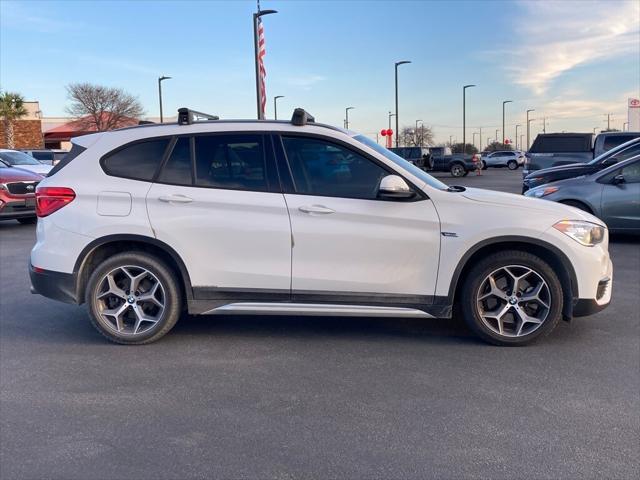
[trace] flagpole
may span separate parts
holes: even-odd
[[[258,1],[258,11],[253,14],[254,45],[255,76],[256,84],[257,117],[260,120],[264,119],[264,114],[262,110],[262,94],[260,86],[259,56],[258,22],[263,15],[273,14],[278,12],[275,10],[260,10]]]

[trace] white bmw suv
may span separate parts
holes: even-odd
[[[75,138],[72,151],[37,187],[37,241],[30,255],[32,291],[61,301],[87,305],[92,324],[108,339],[122,344],[143,344],[159,339],[173,327],[183,311],[198,315],[233,314],[274,314],[448,318],[458,313],[481,338],[497,345],[524,345],[551,332],[559,320],[597,312],[609,303],[613,284],[606,226],[593,215],[556,203],[486,190],[447,186],[363,135],[315,122],[307,112],[298,108],[290,121],[197,121],[198,113],[180,108],[178,123],[140,126]]]

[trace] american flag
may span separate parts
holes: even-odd
[[[262,118],[266,118],[266,89],[265,82],[266,72],[264,64],[264,57],[266,53],[265,45],[264,30],[263,24],[260,18],[258,18],[258,54],[259,74],[260,92],[261,110]]]

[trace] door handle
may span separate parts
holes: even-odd
[[[331,214],[336,212],[334,210],[329,208],[322,205],[305,205],[298,208],[301,212],[313,215],[314,214]]]
[[[190,203],[194,200],[192,198],[182,195],[177,194],[175,195],[160,196],[158,199],[163,202],[172,203]]]

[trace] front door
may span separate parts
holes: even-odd
[[[288,300],[290,292],[291,258],[291,231],[285,200],[277,184],[270,137],[259,134],[239,134],[214,134],[179,137],[159,175],[147,194],[147,206],[151,224],[157,238],[173,247],[183,260],[188,270],[196,299],[208,300],[222,298],[238,300],[244,298],[260,299],[260,291],[272,297]]]
[[[609,228],[619,230],[631,229],[640,230],[640,160],[628,164],[614,173],[608,176],[602,192],[601,206],[603,219]],[[612,183],[613,178],[621,175],[624,180],[620,183],[616,184]]]
[[[283,136],[282,142],[293,180],[293,192],[285,195],[291,219],[293,239],[292,264],[292,297],[294,301],[337,303],[354,303],[364,305],[388,304],[393,306],[429,304],[434,296],[439,257],[440,237],[439,219],[430,199],[418,197],[416,201],[393,201],[377,199],[378,187],[382,178],[394,172],[353,148],[321,137]]]

